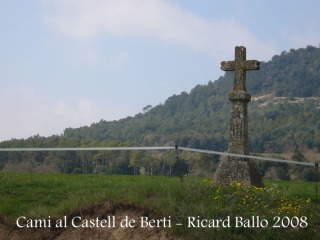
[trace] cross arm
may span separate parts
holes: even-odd
[[[235,69],[235,61],[222,61],[221,64],[221,70],[226,71],[234,71]]]
[[[246,60],[244,63],[244,67],[243,65],[244,70],[259,70],[260,68],[260,62],[256,60]]]
[[[259,70],[260,68],[260,62],[256,60],[246,60],[242,61],[222,61],[221,64],[221,70],[226,71],[245,70],[243,71],[250,70]]]

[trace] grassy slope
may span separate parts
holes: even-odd
[[[243,189],[240,183],[236,183],[228,188],[222,188],[212,187],[209,179],[197,178],[185,178],[182,184],[178,178],[168,177],[119,176],[89,175],[37,174],[26,174],[0,173],[0,215],[8,223],[14,224],[16,218],[23,215],[34,219],[51,217],[58,218],[71,213],[76,209],[82,209],[106,201],[121,203],[128,203],[151,210],[153,214],[160,217],[171,216],[173,223],[182,222],[184,227],[173,226],[170,230],[186,239],[200,238],[205,239],[224,237],[243,239],[259,234],[260,239],[280,239],[291,236],[312,239],[315,235],[319,237],[320,216],[319,209],[314,203],[315,199],[314,183],[283,181],[266,181],[266,189]],[[240,216],[249,218],[253,215],[268,219],[272,226],[274,216],[281,216],[298,217],[307,216],[308,228],[284,228],[276,229],[269,227],[264,229],[258,228],[221,228],[217,229],[199,228],[187,228],[187,217],[191,216],[210,219]]]

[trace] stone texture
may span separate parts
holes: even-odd
[[[219,164],[219,166],[214,177],[213,184],[221,186],[229,186],[232,181],[240,182],[244,185],[249,187],[253,186],[260,187],[264,187],[264,185],[256,165],[254,162],[250,162],[248,159],[238,158],[229,158],[226,160],[222,160]]]
[[[247,109],[247,105],[251,100],[251,95],[246,90],[246,70],[258,70],[260,65],[259,61],[253,60],[246,60],[246,49],[243,47],[236,47],[235,52],[235,61],[221,62],[221,69],[225,71],[235,71],[234,89],[227,95],[232,104],[230,125],[229,134],[229,139],[228,152],[239,154],[249,155],[249,145]],[[264,187],[263,181],[255,163],[246,158],[234,157],[228,157],[228,159],[220,161],[219,165],[214,176],[214,184],[223,185],[230,185],[230,182],[234,181],[241,182],[248,186]]]

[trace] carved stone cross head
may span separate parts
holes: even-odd
[[[235,49],[235,60],[233,61],[225,61],[221,62],[221,70],[226,71],[235,71],[235,75],[233,92],[244,91],[246,92],[246,71],[249,70],[259,70],[260,68],[260,62],[256,60],[246,60],[246,48],[242,46],[236,46]]]

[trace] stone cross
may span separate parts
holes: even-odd
[[[221,70],[228,71],[235,71],[235,73],[234,86],[233,91],[246,91],[246,70],[259,70],[260,68],[260,62],[255,60],[246,60],[246,48],[241,46],[242,47],[236,47],[235,50],[235,61],[225,61],[221,62]]]
[[[225,61],[221,62],[221,69],[225,71],[235,71],[234,86],[232,91],[227,95],[232,104],[230,125],[229,134],[229,139],[228,152],[233,153],[247,155],[249,154],[248,120],[247,115],[247,104],[251,99],[251,95],[246,90],[246,70],[258,70],[260,67],[260,62],[255,60],[246,60],[246,48],[241,46],[235,48],[235,61]],[[214,184],[221,185],[229,185],[233,181],[242,182],[244,185],[249,186],[263,187],[264,185],[259,172],[254,162],[250,162],[247,158],[237,157],[229,157],[227,159],[220,161],[219,165],[214,176]]]

